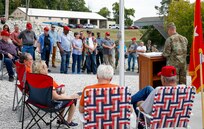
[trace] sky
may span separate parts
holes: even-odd
[[[157,16],[157,9],[156,11],[155,6],[160,6],[160,2],[163,0],[124,0],[126,9],[127,8],[134,8],[135,10],[135,17],[132,19],[136,20],[139,19],[143,17],[148,17]],[[111,11],[112,11],[112,4],[116,2],[119,2],[119,0],[85,0],[87,7],[94,12],[98,12],[101,8],[106,7]],[[193,2],[196,0],[191,0],[189,1]]]

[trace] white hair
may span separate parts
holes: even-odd
[[[114,74],[114,70],[112,66],[110,65],[100,65],[97,70],[97,73],[98,79],[103,79],[108,80],[112,79],[112,78]]]
[[[165,83],[170,84],[168,83],[173,83],[177,82],[177,76],[168,77],[162,76],[161,76],[161,78]]]

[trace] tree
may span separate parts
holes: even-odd
[[[98,13],[99,14],[103,16],[104,17],[109,18],[110,16],[110,12],[107,7],[103,7],[103,9],[102,7]]]
[[[168,13],[169,4],[171,3],[171,0],[163,0],[159,3],[161,4],[160,8],[159,6],[155,6],[155,9],[158,10],[158,14],[164,16],[166,16]]]
[[[68,3],[69,9],[69,10],[73,11],[77,11],[90,12],[90,11],[85,5],[85,1],[83,0],[68,0],[67,5]]]
[[[5,1],[4,0],[0,0],[0,16],[4,15],[5,13],[5,9],[4,7],[5,3],[4,5]]]
[[[125,7],[125,17],[124,15],[125,19],[125,25],[129,26],[132,25],[133,21],[131,18],[132,17],[134,17],[135,11],[133,8],[127,9]],[[112,6],[113,13],[114,19],[118,25],[119,21],[119,3],[115,2]]]

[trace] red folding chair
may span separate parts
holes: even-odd
[[[139,117],[141,112],[142,113],[145,119],[145,125],[146,129],[151,129],[170,128],[178,128],[176,127],[182,128],[180,127],[188,128],[188,125],[191,113],[196,91],[196,88],[192,86],[177,86],[175,87],[157,87],[157,91],[155,95],[154,102],[151,115],[145,113],[141,111],[139,111],[137,122],[137,125],[140,119]],[[147,119],[148,121],[149,119],[149,125],[148,123]]]
[[[26,68],[24,64],[22,64],[17,60],[15,63],[16,67],[16,71],[17,75],[15,86],[14,94],[13,103],[12,110],[14,111],[18,111],[16,110],[21,109],[19,116],[19,121],[22,121],[22,102],[24,89],[25,85],[26,77]],[[23,94],[20,96],[19,98],[19,94]]]
[[[130,123],[130,119],[131,111],[130,113],[131,103],[130,105],[131,98],[131,94],[128,89],[128,87],[115,87],[111,88],[97,88],[87,89],[84,93],[84,117],[85,121],[84,126],[85,129],[126,129],[129,127]]]
[[[38,74],[27,73],[26,78],[26,90],[28,87],[29,96],[28,94],[28,98],[25,102],[25,97],[24,99],[23,114],[22,129],[24,128],[24,118],[25,106],[27,107],[32,117],[32,118],[26,127],[26,129],[29,128],[29,129],[37,125],[38,128],[41,128],[39,122],[41,121],[47,125],[50,125],[50,129],[52,126],[52,122],[57,118],[59,118],[62,122],[63,124],[66,120],[64,118],[67,114],[71,105],[74,104],[76,104],[76,100],[59,100],[57,101],[52,99],[53,81],[52,77],[46,75]],[[48,123],[45,119],[44,121],[44,117],[48,114],[50,114],[50,120]],[[68,110],[62,116],[62,112],[68,107]],[[52,114],[55,114],[55,117],[53,118],[52,119]],[[42,111],[45,113],[41,114],[40,115],[40,111]],[[57,128],[61,127],[60,126],[60,124],[59,124]]]

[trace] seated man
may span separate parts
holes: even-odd
[[[151,114],[152,112],[152,107],[154,102],[154,98],[156,93],[158,89],[154,89],[150,86],[148,86],[143,89],[139,91],[134,95],[132,96],[131,100],[131,104],[133,104],[134,109],[136,112],[136,107],[139,106],[140,110],[146,112],[144,113]],[[177,86],[177,85],[176,68],[173,66],[165,66],[161,69],[163,70],[157,75],[161,76],[161,81],[163,86]]]
[[[58,100],[58,101],[62,100],[77,99],[79,98],[79,95],[77,94],[69,95],[69,96],[64,93],[58,93],[58,91],[56,90],[58,85],[57,84],[54,80],[53,82],[53,90],[52,94],[53,100]],[[45,61],[35,61],[33,64],[32,68],[32,72],[34,73],[48,75],[48,69],[46,64]],[[64,123],[62,121],[58,120],[57,123],[63,124],[70,126],[77,126],[78,124],[73,122],[72,120],[76,107],[76,103],[70,106],[70,109],[68,114],[67,121]],[[58,106],[63,106],[61,105],[55,105]]]
[[[26,72],[31,73],[32,72],[32,68],[33,60],[32,55],[30,53],[24,52],[26,53],[22,53],[19,58],[19,62],[25,65],[26,69]]]
[[[18,52],[19,52],[15,45],[11,43],[8,42],[9,40],[10,33],[7,31],[2,31],[1,33],[2,39],[0,41],[0,52],[3,53],[5,58],[4,57],[4,61],[9,77],[9,81],[12,82],[14,81],[14,77],[13,64],[18,57]]]
[[[98,83],[94,85],[88,86],[85,87],[82,93],[81,99],[80,100],[79,111],[80,113],[84,113],[84,92],[86,89],[93,88],[105,88],[114,87],[118,86],[110,83],[114,74],[114,70],[113,70],[112,66],[108,65],[100,65],[97,70],[97,75]]]

